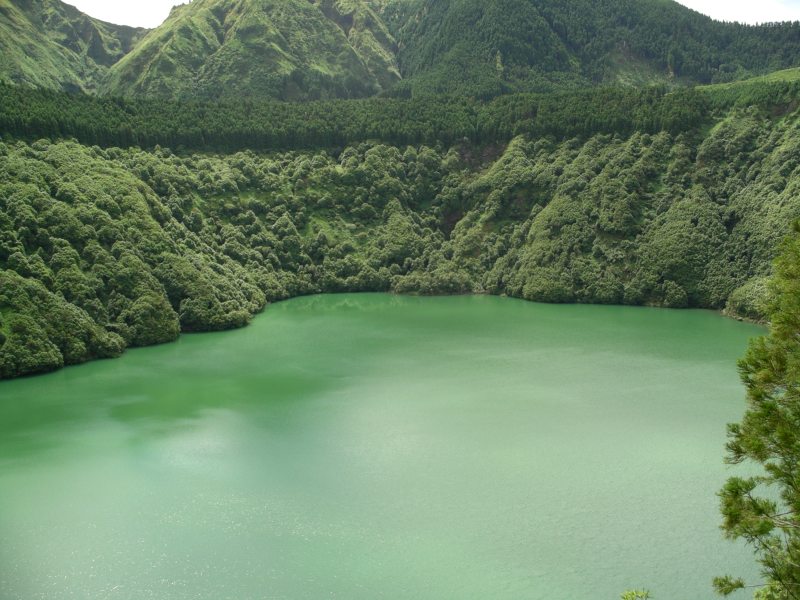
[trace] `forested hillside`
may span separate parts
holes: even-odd
[[[518,136],[507,142],[397,145],[374,142],[355,143],[341,149],[216,154],[92,147],[69,141],[7,142],[0,147],[0,372],[4,378],[121,353],[125,347],[172,340],[182,331],[206,331],[242,326],[269,301],[315,292],[382,291],[423,294],[485,292],[553,302],[593,302],[724,308],[759,318],[764,287],[777,246],[800,213],[800,122],[791,106],[736,107],[734,103],[715,119],[674,131]]]
[[[508,140],[516,134],[565,136],[588,135],[601,132],[627,134],[634,132],[686,131],[708,120],[712,106],[726,108],[741,99],[741,90],[699,94],[689,89],[667,94],[665,88],[637,89],[606,88],[553,95],[511,95],[486,103],[462,98],[434,97],[406,100],[377,98],[364,100],[293,103],[248,100],[212,103],[101,98],[0,85],[0,128],[8,134],[30,140],[46,137],[73,137],[85,144],[152,147],[157,144],[179,149],[230,151],[245,149],[274,150],[342,147],[355,141],[378,140],[397,145],[414,143],[449,144],[465,140],[478,144]],[[800,82],[795,80],[759,87],[759,94],[751,102],[763,107],[785,109],[800,89]]]
[[[43,88],[100,89],[138,97],[97,97],[0,83],[0,129],[7,140],[0,153],[1,373],[9,377],[119,353],[126,347],[171,340],[180,332],[241,327],[269,301],[321,291],[390,290],[413,293],[486,292],[554,302],[594,302],[723,308],[753,318],[761,318],[764,284],[778,243],[800,211],[796,198],[798,71],[787,71],[750,81],[675,91],[670,83],[734,79],[794,62],[800,52],[800,24],[749,27],[716,23],[672,2],[620,0],[604,3],[516,0],[427,2],[420,0],[198,0],[174,10],[164,25],[150,32],[102,24],[55,0],[7,1],[0,5],[0,26],[29,43],[3,52],[7,80]],[[657,88],[604,87],[544,94],[515,92],[624,81],[663,81]],[[290,103],[275,100],[379,95],[397,96]]]
[[[485,99],[508,93],[562,91],[597,85],[688,85],[732,81],[800,64],[800,23],[749,26],[716,22],[671,0],[489,0],[199,0],[174,8],[168,19],[154,30],[146,31],[102,23],[57,0],[0,0],[0,81],[59,90],[81,90],[109,95],[189,100],[254,99],[309,100],[382,96],[404,97],[443,94]]]
[[[172,98],[224,98],[245,96],[291,100],[362,97],[372,96],[390,87],[401,78],[394,58],[395,42],[378,16],[362,0],[195,0],[189,4],[176,7],[163,25],[148,34],[134,50],[111,69],[104,91],[117,95],[142,95]]]
[[[179,9],[112,70],[105,91],[118,95],[156,95],[168,98],[226,98],[242,96],[302,99],[365,97],[382,91],[397,96],[441,94],[488,98],[511,92],[549,92],[598,84],[701,83],[728,81],[799,64],[800,58],[800,24],[779,24],[757,27],[718,23],[675,2],[659,0],[617,0],[599,3],[586,0],[388,0],[381,2],[358,0],[197,0]]]
[[[451,93],[489,97],[516,91],[550,91],[566,87],[584,87],[591,84],[712,83],[745,78],[750,74],[797,66],[800,55],[800,23],[772,24],[759,27],[717,22],[670,0],[607,0],[599,3],[591,0],[495,0],[489,3],[481,0],[396,0],[385,7],[385,14],[400,45],[399,61],[404,80],[395,93]]]
[[[146,30],[105,23],[87,16],[73,7],[58,0],[0,0],[0,79],[16,84],[72,91],[95,91],[108,68],[129,52],[144,34]]]

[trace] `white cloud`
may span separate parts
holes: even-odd
[[[754,24],[759,23],[782,21],[793,21],[800,20],[800,0],[677,0],[681,3],[718,20],[735,21]]]
[[[83,12],[95,18],[112,23],[142,27],[152,28],[162,23],[168,16],[171,8],[175,5],[187,3],[187,0],[64,0],[69,4],[73,5]]]

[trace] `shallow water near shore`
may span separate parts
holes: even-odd
[[[272,306],[248,328],[225,333],[184,336],[175,344],[131,351],[121,359],[93,363],[34,378],[0,383],[0,599],[100,599],[431,598],[586,600],[616,599],[624,589],[648,587],[656,599],[712,599],[711,578],[728,572],[758,580],[751,551],[722,539],[716,493],[732,470],[723,464],[726,423],[741,418],[745,396],[735,368],[750,339],[764,330],[708,312],[596,306],[551,306],[493,297],[414,298],[369,294],[300,298]]]

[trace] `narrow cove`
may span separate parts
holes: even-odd
[[[248,328],[224,333],[184,336],[178,343],[130,352],[120,360],[92,363],[44,376],[0,382],[0,596],[12,598],[376,598],[510,598],[592,600],[617,597],[625,588],[648,587],[658,599],[712,598],[711,577],[728,572],[757,576],[749,549],[722,540],[716,492],[732,470],[722,465],[726,423],[740,419],[745,403],[735,364],[759,329],[709,312],[620,307],[543,305],[495,297],[420,298],[367,294],[300,298],[272,306]]]

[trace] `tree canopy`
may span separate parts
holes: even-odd
[[[119,354],[126,347],[170,341],[180,332],[218,330],[244,325],[270,301],[317,292],[370,291],[431,294],[470,292],[504,294],[538,301],[611,303],[718,308],[759,319],[764,315],[761,301],[776,249],[793,219],[800,218],[797,118],[754,106],[720,110],[714,125],[675,134],[665,131],[567,137],[518,135],[506,143],[392,144],[370,141],[336,147],[261,153],[251,151],[217,154],[185,150],[102,147],[46,139],[0,143],[0,272],[5,277],[1,304],[3,377]],[[517,110],[509,97],[505,110]],[[24,339],[40,341],[26,347]]]
[[[766,584],[758,596],[764,600],[791,600],[800,598],[800,433],[800,293],[800,223],[796,223],[792,236],[785,242],[776,266],[767,310],[771,325],[769,335],[753,341],[746,356],[738,366],[747,391],[748,408],[741,422],[729,426],[728,461],[733,464],[748,463],[758,465],[760,473],[750,477],[731,477],[720,493],[725,534],[732,539],[743,539],[752,546],[761,564]],[[744,587],[745,581],[726,577],[716,580],[717,589],[725,594]]]

